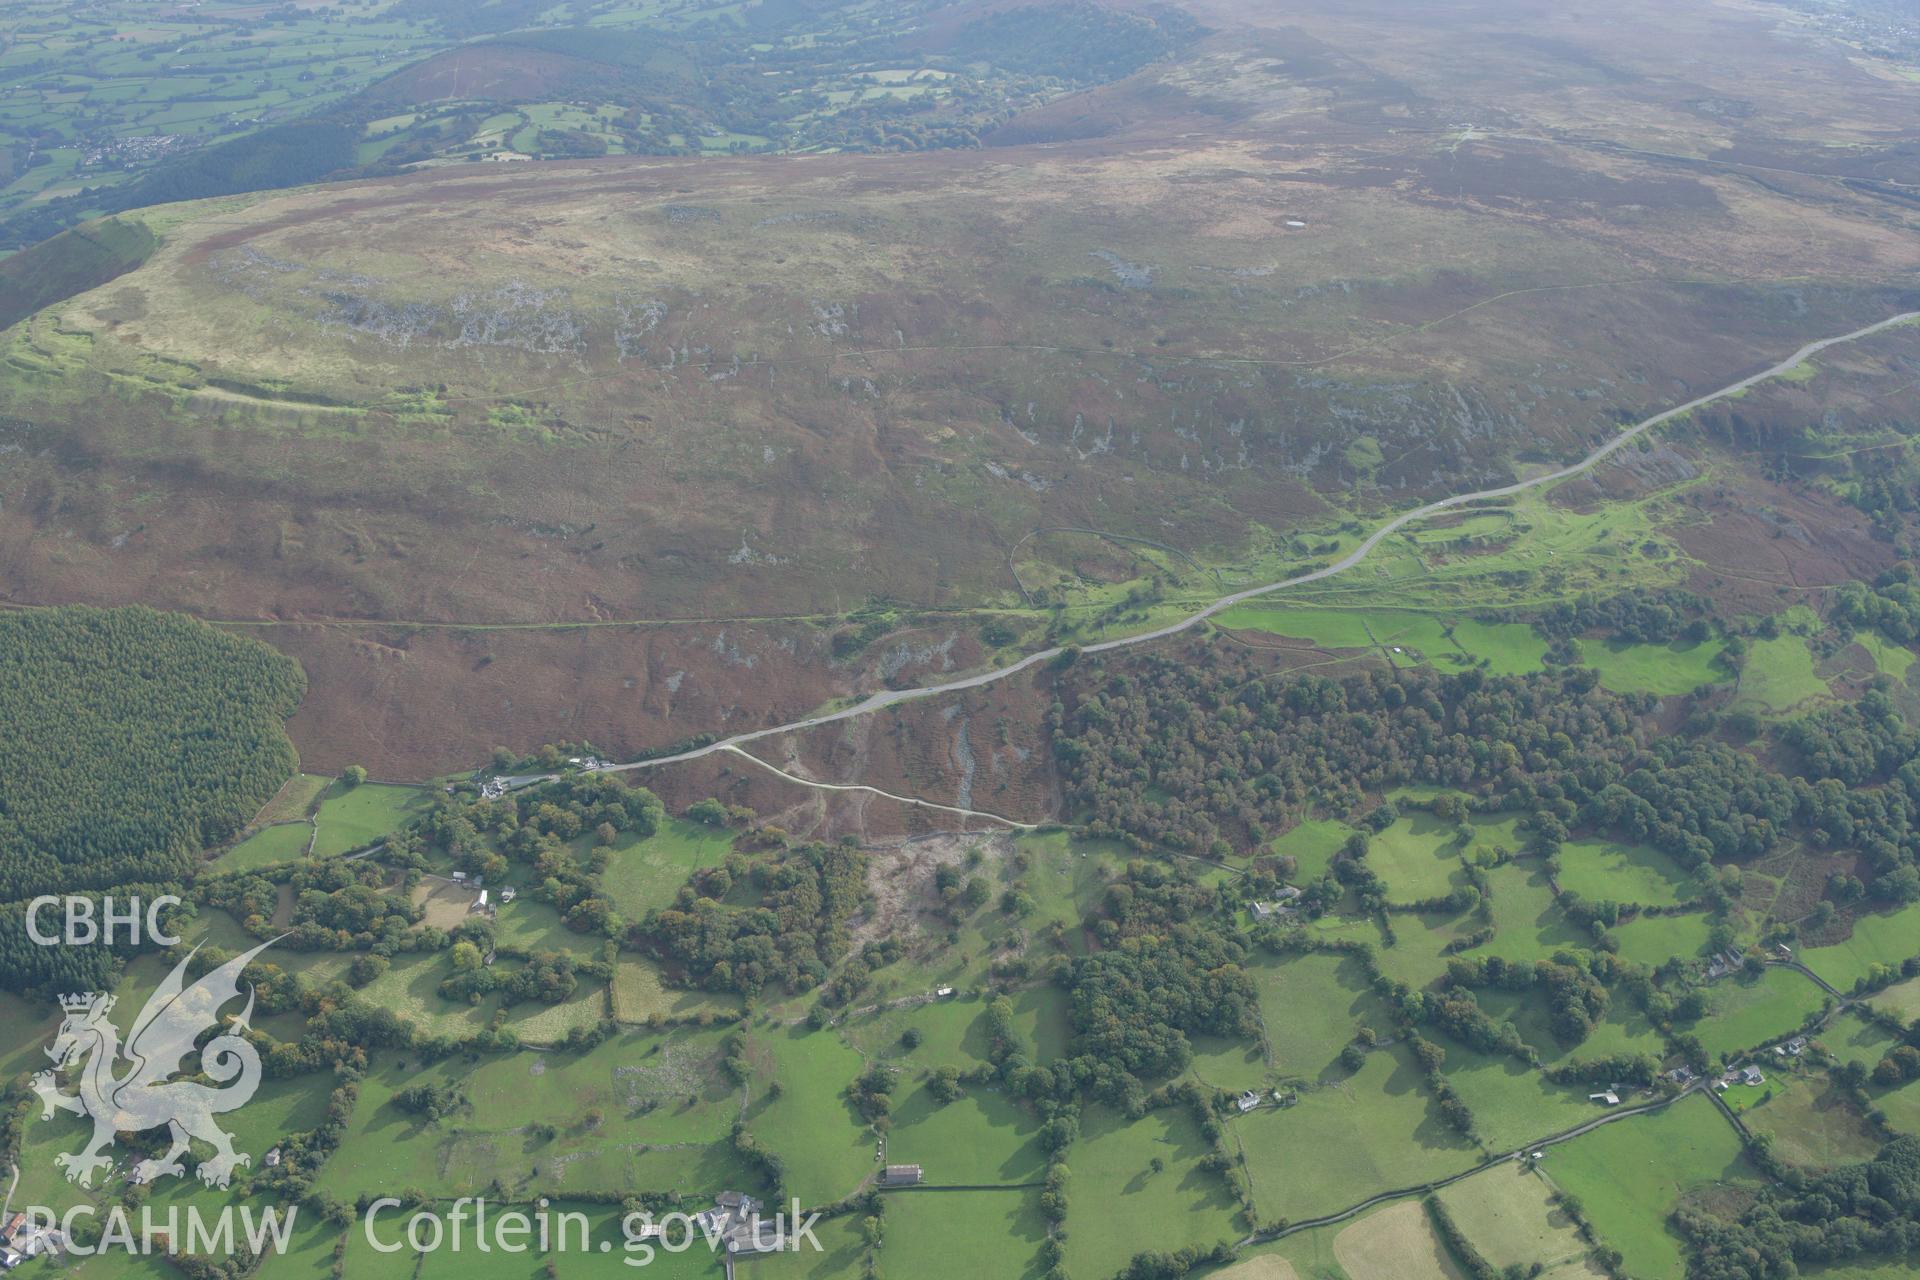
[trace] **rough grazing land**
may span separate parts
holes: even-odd
[[[1212,35],[1116,84],[1017,115],[977,150],[853,157],[580,160],[436,168],[394,178],[125,214],[160,238],[138,268],[47,307],[3,333],[0,576],[16,602],[141,600],[226,619],[389,623],[274,628],[266,634],[321,675],[295,735],[311,763],[423,775],[492,744],[576,732],[628,750],[806,708],[855,687],[983,660],[976,618],[955,630],[904,617],[848,618],[875,598],[934,608],[1071,606],[1060,625],[1103,629],[1152,612],[1153,579],[1200,581],[1189,562],[1256,577],[1276,559],[1307,562],[1348,513],[1504,478],[1799,344],[1896,310],[1896,280],[1920,262],[1907,207],[1840,179],[1906,171],[1861,159],[1904,119],[1900,84],[1815,39],[1779,40],[1769,16],[1728,6],[1642,4],[1606,22],[1541,6],[1449,4],[1408,13],[1326,2],[1292,9],[1192,0]],[[690,621],[650,630],[418,630],[413,624]],[[1758,394],[1737,410],[1748,425],[1806,406]],[[86,285],[91,267],[53,262],[34,277]],[[1755,82],[1793,86],[1795,113],[1749,92]],[[1428,549],[1457,569],[1477,558],[1466,548]],[[1822,395],[1818,369],[1791,394]]]

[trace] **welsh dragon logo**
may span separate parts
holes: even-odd
[[[249,1155],[233,1150],[232,1137],[215,1123],[215,1116],[246,1104],[260,1085],[261,1065],[256,1049],[244,1038],[255,1002],[249,987],[245,1009],[229,1028],[200,1044],[202,1034],[219,1028],[219,1009],[238,996],[241,972],[271,941],[238,956],[189,984],[184,979],[192,952],[159,985],[136,1018],[123,1048],[118,1030],[107,1018],[116,1000],[110,994],[86,993],[60,997],[66,1016],[47,1052],[57,1065],[34,1076],[33,1087],[43,1103],[43,1120],[53,1118],[56,1109],[92,1118],[93,1136],[79,1151],[55,1157],[69,1181],[90,1187],[95,1171],[112,1162],[104,1153],[120,1133],[139,1133],[166,1125],[172,1142],[162,1157],[137,1161],[130,1175],[137,1184],[185,1172],[180,1159],[196,1139],[215,1149],[214,1157],[198,1162],[197,1175],[207,1185],[227,1188],[235,1167],[252,1163]],[[197,1052],[199,1076],[214,1082],[211,1086],[194,1079],[171,1080]],[[75,1094],[61,1091],[58,1075],[82,1062]]]

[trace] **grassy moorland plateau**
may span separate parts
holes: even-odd
[[[706,1208],[723,1188],[825,1211],[820,1251],[743,1261],[774,1276],[1489,1280],[1493,1277],[1888,1280],[1920,1273],[1920,474],[1910,451],[1920,414],[1920,57],[1898,12],[1872,3],[1308,4],[386,3],[160,9],[23,4],[0,20],[0,214],[20,247],[0,275],[0,999],[12,1205],[300,1205],[290,1250],[258,1257],[65,1258],[59,1269],[90,1278],[649,1274],[592,1250],[452,1257],[369,1246],[356,1214],[373,1200],[547,1202],[613,1234],[624,1211]],[[263,1089],[227,1122],[253,1159],[228,1188],[59,1176],[88,1126],[32,1098],[62,991],[113,989],[128,1016],[191,945],[197,970],[272,938],[250,970]],[[180,952],[22,943],[29,898],[176,892]],[[660,1275],[722,1274],[705,1250],[658,1259]],[[103,158],[102,136],[192,135]]]

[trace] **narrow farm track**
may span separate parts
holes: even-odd
[[[729,744],[717,744],[715,749],[724,750],[739,756],[788,781],[805,787],[838,792],[865,792],[904,804],[958,815],[964,818],[975,818],[1000,823],[1017,830],[1036,830],[1039,824],[1027,823],[997,814],[895,794],[864,784],[842,784],[817,781],[792,774],[736,746]]]
[[[1839,1002],[1837,1008],[1843,1009],[1854,1003],[1854,998],[1842,991],[1822,977],[1801,961],[1796,959],[1788,961],[1773,960],[1768,963],[1797,971],[1808,978]]]
[[[1920,311],[1909,310],[1848,333],[1808,343],[1781,361],[1718,389],[1651,416],[1618,433],[1574,464],[1525,480],[1448,497],[1405,512],[1382,524],[1343,558],[1319,569],[1223,596],[1181,620],[1147,632],[1084,646],[1081,653],[1096,654],[1150,643],[1184,632],[1243,602],[1339,575],[1362,563],[1385,540],[1413,523],[1473,503],[1509,497],[1582,475],[1655,428],[1712,403],[1736,395],[1791,370],[1829,348],[1865,338],[1920,319]],[[1060,646],[1033,653],[1007,666],[913,689],[879,691],[847,707],[784,724],[730,736],[697,748],[611,767],[609,771],[644,770],[694,760],[723,751],[737,750],[744,743],[848,720],[915,700],[984,687],[1055,659],[1065,651]]]

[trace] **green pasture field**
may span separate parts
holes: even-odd
[[[1654,1114],[1629,1117],[1550,1149],[1540,1167],[1555,1186],[1577,1198],[1602,1241],[1622,1253],[1628,1274],[1637,1277],[1677,1277],[1684,1273],[1683,1241],[1666,1223],[1682,1196],[1716,1185],[1751,1186],[1761,1180],[1744,1156],[1737,1134],[1706,1097],[1692,1095]]]
[[[610,1017],[610,993],[607,984],[583,978],[572,995],[560,1003],[551,1005],[538,1002],[523,1003],[513,1007],[510,1015],[513,1027],[524,1043],[531,1046],[558,1045],[573,1029],[590,1030]]]
[[[1895,1014],[1909,1023],[1920,1018],[1920,978],[1915,978],[1892,986],[1869,997],[1872,1004]]]
[[[450,1002],[439,995],[439,984],[453,975],[452,963],[447,950],[427,952],[396,952],[387,971],[360,989],[363,996],[431,1034],[470,1034],[486,1027],[503,1004],[498,993],[487,996],[477,1004]],[[521,1006],[523,1012],[533,1006]]]
[[[1363,1252],[1353,1247],[1379,1226],[1374,1219],[1393,1210],[1404,1235],[1428,1237],[1427,1253],[1397,1252],[1373,1264],[1389,1274],[1376,1276],[1373,1270],[1365,1270],[1366,1280],[1463,1280],[1462,1272],[1444,1252],[1433,1252],[1433,1232],[1406,1232],[1405,1206],[1425,1211],[1417,1200],[1408,1199],[1374,1210],[1355,1220],[1296,1232],[1276,1242],[1251,1246],[1233,1262],[1217,1269],[1196,1269],[1192,1274],[1210,1280],[1361,1280],[1353,1267],[1363,1265]],[[1503,1216],[1498,1229],[1516,1241],[1542,1240],[1544,1250],[1558,1249],[1562,1230],[1573,1235],[1571,1224],[1557,1211],[1551,1211],[1545,1231],[1531,1231],[1531,1221],[1505,1222],[1508,1212],[1530,1218],[1533,1206],[1521,1195],[1497,1196],[1495,1210]],[[1543,1268],[1537,1280],[1603,1280],[1604,1274],[1580,1256]],[[1485,1180],[1502,1173],[1512,1176],[1510,1168],[1502,1166],[1461,1182],[1441,1194],[1458,1224],[1474,1213],[1475,1197],[1463,1196],[1460,1207],[1447,1197],[1459,1189],[1485,1187]],[[1469,1232],[1469,1239],[1491,1258],[1490,1250]],[[1492,1250],[1499,1250],[1502,1238],[1495,1236]],[[1335,1244],[1344,1241],[1337,1255]],[[1542,1182],[1540,1195],[1548,1190]]]
[[[1741,1053],[1787,1036],[1799,1028],[1809,1015],[1819,1010],[1827,997],[1817,985],[1795,970],[1772,966],[1756,979],[1738,973],[1711,985],[1712,1011],[1691,1028],[1710,1054],[1716,1056]]]
[[[234,952],[248,950],[265,940],[251,935],[227,912],[216,909],[202,909],[196,917],[182,929],[183,942],[190,946],[208,945]],[[163,956],[157,954],[152,957],[151,965],[156,975],[172,966]],[[274,958],[270,952],[268,957],[289,968],[297,967],[298,962],[290,952]],[[143,1003],[146,992],[141,992]]]
[[[1797,957],[1812,971],[1843,992],[1849,991],[1875,964],[1897,966],[1920,951],[1920,902],[1889,913],[1860,914],[1854,918],[1850,936],[1843,942],[1831,946],[1806,948]]]
[[[1521,859],[1486,872],[1492,891],[1491,907],[1496,936],[1473,954],[1496,954],[1510,960],[1529,960],[1548,957],[1561,948],[1591,946],[1592,937],[1568,920],[1555,899],[1544,862],[1538,859]]]
[[[645,957],[623,956],[616,963],[610,994],[613,1016],[621,1022],[631,1024],[642,1023],[655,1016],[676,1018],[705,1013],[720,1019],[737,1017],[744,1006],[740,998],[732,992],[712,992],[672,988],[665,985],[658,964]]]
[[[1310,938],[1321,941],[1363,942],[1373,946],[1380,946],[1381,938],[1377,923],[1373,918],[1336,913],[1305,921],[1299,926],[1307,931]]]
[[[1406,1198],[1373,1210],[1339,1230],[1331,1242],[1332,1256],[1349,1280],[1467,1280],[1436,1231],[1425,1205],[1418,1199]]]
[[[1870,1071],[1899,1041],[1893,1034],[1851,1009],[1838,1017],[1816,1037],[1816,1041],[1842,1062],[1856,1062]]]
[[[1385,937],[1374,920],[1344,917],[1335,922],[1347,926],[1341,931],[1376,948],[1380,968],[1387,976],[1416,988],[1425,988],[1443,976],[1450,956],[1443,952],[1443,947],[1479,926],[1477,914],[1394,914],[1390,921],[1397,942],[1389,947]],[[1516,938],[1510,948],[1532,957],[1536,950]],[[1488,948],[1480,948],[1470,954],[1485,954]]]
[[[1222,1176],[1202,1171],[1197,1163],[1209,1150],[1192,1116],[1183,1108],[1161,1108],[1135,1121],[1100,1105],[1083,1109],[1080,1136],[1067,1155],[1072,1174],[1068,1211],[1065,1267],[1074,1276],[1113,1276],[1138,1252],[1192,1245],[1207,1247],[1243,1234],[1237,1207]],[[1150,1164],[1157,1156],[1166,1166],[1156,1174]]]
[[[1191,1038],[1193,1057],[1189,1067],[1190,1073],[1208,1087],[1238,1093],[1247,1089],[1260,1090],[1269,1078],[1270,1072],[1264,1047],[1255,1040],[1239,1040],[1223,1037],[1203,1035]]]
[[[1552,1067],[1572,1062],[1626,1054],[1650,1053],[1658,1057],[1664,1054],[1664,1040],[1646,1016],[1625,995],[1613,993],[1606,1011],[1586,1038],[1575,1045],[1565,1045],[1553,1034],[1546,1002],[1537,991],[1519,992],[1484,990],[1473,993],[1479,1005],[1496,1021],[1512,1024],[1525,1041],[1539,1053],[1543,1066]]]
[[[1529,625],[1443,618],[1432,614],[1386,610],[1325,609],[1249,602],[1232,607],[1215,620],[1222,628],[1255,630],[1304,641],[1328,649],[1376,649],[1397,665],[1407,665],[1421,658],[1450,669],[1484,664],[1495,674],[1519,674],[1540,670],[1547,644]]]
[[[1471,956],[1497,955],[1517,963],[1550,957],[1558,949],[1592,947],[1593,937],[1574,926],[1557,905],[1543,863],[1529,858],[1497,867],[1486,873],[1494,891],[1488,907],[1495,932],[1490,940],[1466,953]],[[1449,957],[1442,949],[1449,943],[1483,928],[1480,910],[1456,914],[1394,914],[1391,922],[1398,944],[1378,951],[1381,967],[1389,976],[1422,988],[1445,973]]]
[[[224,1191],[200,1185],[190,1166],[184,1177],[171,1177],[153,1184],[145,1199],[158,1222],[164,1224],[169,1211],[176,1210],[183,1216],[197,1209],[204,1222],[230,1208],[238,1219],[234,1224],[236,1239],[243,1238],[246,1218],[250,1215],[258,1226],[263,1224],[263,1213],[272,1208],[283,1223],[292,1205],[282,1198],[247,1189],[243,1176],[237,1174],[231,1189]],[[302,1217],[314,1216],[310,1207],[300,1206],[294,1214],[295,1227]],[[255,1151],[253,1168],[260,1168],[260,1153]]]
[[[1787,634],[1753,641],[1740,676],[1739,689],[1734,705],[1767,716],[1783,716],[1803,708],[1809,703],[1829,696],[1828,685],[1815,673],[1813,656],[1804,638]]]
[[[1751,1129],[1773,1135],[1775,1155],[1803,1167],[1829,1167],[1866,1160],[1875,1155],[1882,1143],[1848,1098],[1821,1076],[1787,1074],[1775,1055],[1762,1055],[1760,1060],[1768,1082],[1761,1090],[1731,1089],[1727,1096],[1731,1103],[1736,1093],[1759,1093],[1764,1095],[1741,1107],[1742,1117]]]
[[[1234,606],[1214,619],[1222,628],[1256,630],[1309,642],[1319,647],[1335,649],[1365,649],[1395,645],[1436,651],[1447,646],[1441,622],[1426,614],[1308,608],[1250,602]]]
[[[337,780],[323,795],[315,819],[318,833],[314,843],[314,855],[324,857],[345,853],[364,846],[424,815],[431,805],[430,793],[423,788],[368,782],[352,788]]]
[[[1453,825],[1426,812],[1415,811],[1402,817],[1370,840],[1367,863],[1387,885],[1389,899],[1398,902],[1411,902],[1444,896],[1467,880],[1460,858],[1460,846],[1453,841]]]
[[[1649,906],[1673,906],[1693,898],[1701,888],[1695,879],[1664,853],[1647,845],[1626,845],[1599,839],[1583,839],[1565,842],[1560,853],[1560,869],[1557,879],[1562,890],[1578,893],[1587,900],[1605,900]]]
[[[222,1127],[234,1134],[235,1151],[251,1157],[251,1164],[236,1168],[231,1187],[223,1190],[200,1183],[195,1164],[213,1155],[212,1148],[196,1142],[183,1161],[185,1173],[156,1180],[145,1199],[163,1219],[171,1207],[184,1214],[191,1205],[207,1218],[242,1203],[258,1211],[273,1201],[249,1193],[250,1172],[261,1168],[264,1155],[283,1134],[314,1126],[324,1109],[329,1085],[327,1078],[310,1076],[278,1082],[280,1087],[264,1086],[248,1106],[222,1118]],[[91,1120],[61,1111],[43,1121],[37,1102],[27,1116],[17,1155],[18,1179],[10,1184],[13,1207],[40,1206],[60,1216],[74,1206],[110,1204],[129,1191],[132,1165],[145,1154],[118,1143],[105,1152],[111,1163],[94,1173],[91,1186],[84,1188],[67,1181],[57,1157],[83,1149],[92,1130]],[[87,1275],[117,1275],[135,1259],[108,1255],[91,1260]],[[248,1108],[257,1108],[255,1119],[246,1117]]]
[[[1897,681],[1904,681],[1917,657],[1911,648],[1890,642],[1876,632],[1857,632],[1852,641],[1869,655],[1878,671],[1891,677]]]
[[[863,1259],[869,1254],[861,1235],[859,1214],[821,1221],[813,1230],[821,1245],[820,1251],[804,1245],[800,1251],[761,1258],[748,1264],[753,1270],[739,1269],[744,1280],[836,1280],[862,1274]],[[710,1270],[699,1274],[711,1277],[714,1273]],[[639,1274],[644,1278],[648,1274],[643,1270]]]
[[[1278,1241],[1251,1246],[1232,1262],[1214,1270],[1196,1269],[1193,1274],[1209,1280],[1352,1280],[1332,1254],[1333,1241],[1346,1224],[1297,1231]]]
[[[1028,987],[1013,996],[1015,1027],[1032,1050],[1033,1061],[1040,1066],[1065,1058],[1073,1032],[1068,996],[1061,988],[1051,983]]]
[[[1800,1280],[1912,1280],[1915,1268],[1909,1259],[1881,1258],[1848,1263],[1803,1266],[1799,1271]]]
[[[1344,1080],[1303,1091],[1299,1103],[1287,1109],[1261,1108],[1233,1120],[1229,1131],[1245,1154],[1255,1203],[1262,1220],[1308,1218],[1352,1205],[1385,1188],[1413,1185],[1473,1168],[1481,1156],[1475,1147],[1446,1124],[1430,1105],[1423,1079],[1404,1045],[1370,1051],[1361,1070]]]
[[[1655,528],[1643,502],[1614,501],[1588,512],[1556,504],[1545,491],[1517,496],[1509,505],[1514,518],[1512,539],[1492,553],[1447,558],[1430,540],[1421,544],[1403,536],[1382,544],[1378,553],[1403,552],[1395,556],[1377,555],[1386,574],[1343,576],[1300,589],[1296,597],[1327,607],[1403,609],[1414,599],[1420,608],[1457,616],[1597,592],[1612,592],[1627,584],[1651,586],[1680,580],[1687,562],[1672,542]]]
[[[864,1069],[863,1059],[832,1030],[811,1031],[802,1025],[755,1028],[750,1039],[756,1072],[755,1097],[745,1117],[753,1136],[785,1161],[787,1191],[810,1206],[834,1202],[849,1194],[876,1169],[874,1135],[853,1109],[846,1091]],[[768,1098],[765,1086],[775,1080],[782,1086],[779,1098]]]
[[[1466,655],[1486,661],[1488,670],[1497,675],[1520,675],[1541,671],[1548,644],[1530,625],[1516,623],[1492,623],[1469,619],[1459,619],[1453,623],[1452,640]]]
[[[422,1258],[410,1249],[390,1253],[376,1250],[368,1240],[362,1222],[358,1219],[346,1230],[341,1260],[343,1277],[350,1276],[357,1280],[415,1280]],[[376,1219],[375,1235],[384,1243],[404,1242],[406,1217],[402,1215],[391,1219],[384,1216]]]
[[[537,1280],[542,1256],[533,1249],[520,1253],[482,1252],[470,1236],[458,1251],[448,1246],[429,1254],[416,1253],[405,1241],[410,1212],[392,1208],[375,1219],[374,1233],[383,1245],[401,1245],[397,1251],[383,1252],[369,1242],[363,1220],[357,1217],[347,1232],[342,1261],[342,1276],[363,1280],[419,1280],[423,1277],[446,1278],[473,1271],[484,1272],[489,1280]],[[535,1207],[529,1202],[513,1203],[511,1208],[530,1214]],[[506,1203],[496,1202],[496,1207],[504,1209]]]
[[[1882,1112],[1890,1128],[1902,1134],[1920,1136],[1920,1083],[1910,1083],[1898,1088],[1878,1093],[1870,1092],[1875,1107]]]
[[[1474,1115],[1476,1132],[1493,1152],[1505,1152],[1553,1136],[1598,1117],[1603,1108],[1588,1099],[1592,1087],[1553,1084],[1538,1070],[1511,1056],[1484,1054],[1442,1034],[1433,1037],[1446,1051],[1442,1074]]]
[[[1703,913],[1658,916],[1643,915],[1622,923],[1608,932],[1618,943],[1620,957],[1654,968],[1675,956],[1691,958],[1703,955],[1708,947],[1712,921]]]
[[[538,154],[537,135],[540,130],[577,130],[598,137],[607,145],[609,154],[621,154],[625,150],[617,132],[603,124],[597,111],[562,102],[543,102],[522,107],[520,113],[526,125],[512,134],[510,144],[515,150]]]
[[[578,1234],[569,1234],[569,1248],[548,1253],[559,1280],[695,1280],[716,1280],[723,1275],[721,1263],[702,1236],[687,1250],[675,1252],[654,1245],[650,1254],[639,1247],[644,1241],[629,1245],[623,1225],[623,1210],[617,1205],[556,1201],[554,1205],[587,1215],[589,1248],[583,1252],[573,1244]],[[859,1275],[867,1251],[859,1230],[860,1214],[820,1220],[811,1230],[820,1247],[817,1252],[807,1240],[798,1240],[799,1249],[759,1256],[739,1267],[740,1276],[749,1280],[832,1280]],[[790,1207],[768,1203],[762,1213],[791,1212]],[[702,1196],[693,1196],[686,1207],[689,1212],[701,1206]],[[604,1239],[614,1247],[603,1252],[597,1246]],[[681,1243],[677,1227],[673,1243]]]
[[[315,827],[305,820],[279,823],[261,828],[220,855],[213,864],[216,871],[252,870],[271,865],[299,860],[306,855],[309,843],[314,837]]]
[[[1268,849],[1271,854],[1294,857],[1297,865],[1295,880],[1304,883],[1318,879],[1326,874],[1334,857],[1354,832],[1347,824],[1333,820],[1306,819],[1269,843]]]
[[[1576,642],[1582,664],[1597,670],[1602,684],[1616,692],[1645,692],[1663,696],[1679,695],[1732,678],[1729,672],[1716,661],[1725,644],[1713,639],[1690,645],[1677,642],[1667,645],[1639,644],[1586,639]]]
[[[20,1177],[12,1185],[12,1199],[19,1204],[46,1207],[60,1214],[73,1205],[111,1199],[121,1188],[128,1164],[123,1158],[108,1173],[95,1175],[91,1189],[83,1189],[66,1181],[56,1160],[61,1154],[80,1151],[93,1130],[90,1120],[57,1110],[51,1118],[43,1118],[36,1102],[23,1126],[15,1158]]]
[[[261,1158],[287,1135],[310,1131],[320,1126],[325,1120],[329,1095],[336,1082],[328,1072],[310,1072],[299,1076],[264,1079],[245,1107],[239,1108],[224,1117],[220,1123],[232,1136],[237,1150],[248,1152],[254,1157],[254,1168],[260,1167]]]
[[[1015,1185],[1040,1181],[1045,1176],[1046,1156],[1038,1141],[1039,1122],[1030,1109],[988,1085],[965,1085],[964,1096],[948,1104],[937,1103],[923,1081],[903,1081],[896,1098],[886,1145],[886,1162],[921,1164],[928,1183],[938,1185]]]
[[[731,848],[736,833],[677,818],[663,820],[657,833],[643,840],[634,839],[630,833],[622,833],[612,848],[602,879],[602,888],[623,919],[636,922],[652,910],[671,906],[676,894],[695,870],[721,865]]]
[[[320,1182],[345,1198],[415,1186],[436,1195],[476,1194],[496,1181],[512,1195],[535,1189],[567,1193],[649,1190],[702,1194],[729,1185],[756,1185],[726,1139],[739,1111],[741,1092],[719,1072],[721,1030],[618,1034],[585,1053],[523,1051],[484,1058],[477,1067],[462,1059],[424,1064],[405,1055],[386,1055],[362,1082],[360,1098],[340,1148],[324,1167]],[[392,1099],[400,1090],[423,1083],[450,1084],[464,1093],[470,1105],[434,1123],[403,1110]]]
[[[1046,1237],[1046,1222],[1037,1205],[1038,1191],[991,1190],[983,1191],[918,1191],[889,1194],[884,1200],[884,1234],[879,1253],[880,1275],[926,1277],[930,1280],[968,1280],[979,1275],[1009,1280],[1037,1280],[1043,1273],[1037,1254]]]
[[[1525,815],[1517,813],[1470,813],[1465,819],[1475,834],[1464,851],[1471,856],[1483,850],[1490,851],[1504,849],[1510,854],[1525,848],[1526,838],[1519,832],[1519,825]]]
[[[988,1049],[984,999],[969,994],[898,1008],[883,1009],[848,1020],[842,1028],[846,1039],[866,1057],[889,1061],[911,1075],[950,1065],[964,1071],[987,1063]],[[922,1038],[918,1046],[909,1050],[901,1038],[910,1028]]]
[[[168,1260],[158,1255],[144,1257],[116,1249],[85,1259],[70,1257],[62,1264],[61,1273],[68,1280],[177,1280],[178,1271]]]
[[[1259,994],[1262,1021],[1276,1074],[1320,1083],[1346,1075],[1336,1062],[1341,1051],[1364,1025],[1383,1037],[1390,1035],[1392,1024],[1385,1008],[1369,989],[1359,959],[1330,953],[1310,953],[1288,958],[1257,956],[1246,966]]]
[[[1016,838],[1015,850],[1026,862],[1023,870],[1004,869],[1003,880],[1018,879],[1035,901],[1035,910],[1021,921],[1021,927],[1030,934],[1042,933],[1056,919],[1066,926],[1070,947],[1080,947],[1080,928],[1087,908],[1104,893],[1105,875],[1125,865],[1131,855],[1125,847],[1113,841],[1076,838],[1065,832],[1025,833]]]
[[[497,1247],[482,1250],[470,1220],[459,1249],[447,1245],[420,1258],[419,1280],[542,1280],[557,1275],[581,1275],[598,1266],[600,1275],[619,1273],[670,1279],[719,1274],[719,1262],[705,1238],[697,1236],[686,1251],[677,1253],[658,1248],[650,1256],[638,1248],[628,1251],[619,1207],[552,1196],[542,1209],[539,1199],[518,1199],[510,1207],[528,1218],[533,1231],[521,1241],[526,1247],[516,1252]],[[408,1214],[396,1209],[381,1219],[383,1237],[390,1243],[403,1239]],[[489,1201],[489,1217],[506,1212],[510,1206]],[[628,1267],[626,1258],[648,1259],[646,1267]],[[694,1203],[704,1208],[705,1195],[695,1195]],[[545,1227],[545,1249],[539,1233]]]
[[[568,928],[555,908],[549,904],[522,894],[514,902],[500,905],[494,920],[497,944],[530,951],[554,951],[585,955],[599,955],[609,943],[604,935],[579,932]]]
[[[1604,1275],[1587,1261],[1589,1250],[1571,1217],[1553,1203],[1551,1187],[1536,1173],[1517,1164],[1503,1163],[1437,1192],[1437,1198],[1469,1242],[1495,1268],[1543,1266],[1543,1275],[1563,1280]]]
[[[262,1257],[257,1274],[265,1280],[332,1280],[336,1253],[348,1231],[358,1231],[358,1223],[349,1229],[333,1224],[307,1206],[302,1206],[297,1213],[288,1248],[283,1252],[270,1250]]]

